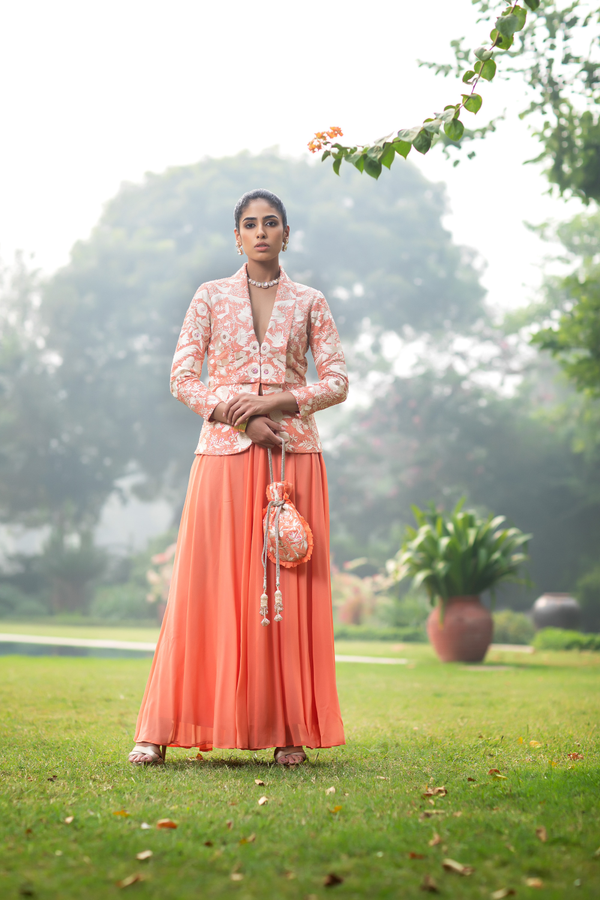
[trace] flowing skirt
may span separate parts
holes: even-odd
[[[314,532],[314,549],[310,562],[280,570],[284,621],[274,622],[275,565],[268,561],[269,627],[261,626],[263,518],[269,476],[267,450],[254,445],[247,452],[226,456],[197,455],[193,464],[179,534],[169,600],[137,724],[135,740],[205,750],[220,748],[258,749],[289,746],[328,747],[344,744],[344,733],[336,688],[329,558],[329,521],[326,473],[321,454],[286,454],[286,480],[294,485],[293,501]],[[273,453],[274,472],[279,472],[280,453]]]

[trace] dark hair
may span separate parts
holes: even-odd
[[[244,194],[238,201],[234,209],[234,215],[235,227],[239,232],[239,227],[240,219],[242,214],[252,201],[262,199],[266,201],[277,210],[281,217],[284,229],[287,225],[287,213],[284,204],[278,196],[271,192],[265,189],[255,189]]]

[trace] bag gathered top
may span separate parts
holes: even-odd
[[[282,444],[281,481],[275,482],[273,474],[272,451],[268,449],[270,481],[266,491],[268,502],[263,518],[264,540],[262,558],[264,576],[263,581],[263,591],[260,601],[260,611],[263,627],[271,624],[268,618],[267,565],[268,558],[276,565],[276,588],[274,598],[275,622],[280,622],[282,618],[283,605],[280,587],[280,567],[292,568],[310,560],[313,549],[313,536],[309,525],[300,514],[291,500],[293,485],[285,481],[285,440]]]

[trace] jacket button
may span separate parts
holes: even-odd
[[[263,368],[262,366],[262,373],[263,375],[267,376],[269,375],[271,370],[270,369],[268,366],[264,366]]]
[[[250,350],[253,352],[257,352],[259,350],[259,346],[258,342],[254,341],[256,342],[252,342],[250,346]]]
[[[263,343],[261,346],[261,352],[264,353],[268,352],[269,348],[269,346],[267,343]]]
[[[251,371],[254,375],[258,374],[259,370],[257,367],[253,367]]]

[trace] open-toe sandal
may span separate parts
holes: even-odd
[[[295,766],[307,761],[307,756],[303,749],[297,750],[290,750],[286,748],[276,748],[274,752],[274,759],[276,764],[291,767]],[[286,761],[288,757],[301,757],[300,759],[292,761]]]
[[[164,764],[166,755],[166,746],[150,745],[151,746],[136,744],[129,755],[129,762],[135,765],[160,765]],[[132,757],[144,756],[144,759],[136,759]],[[158,747],[158,752],[153,748]]]

